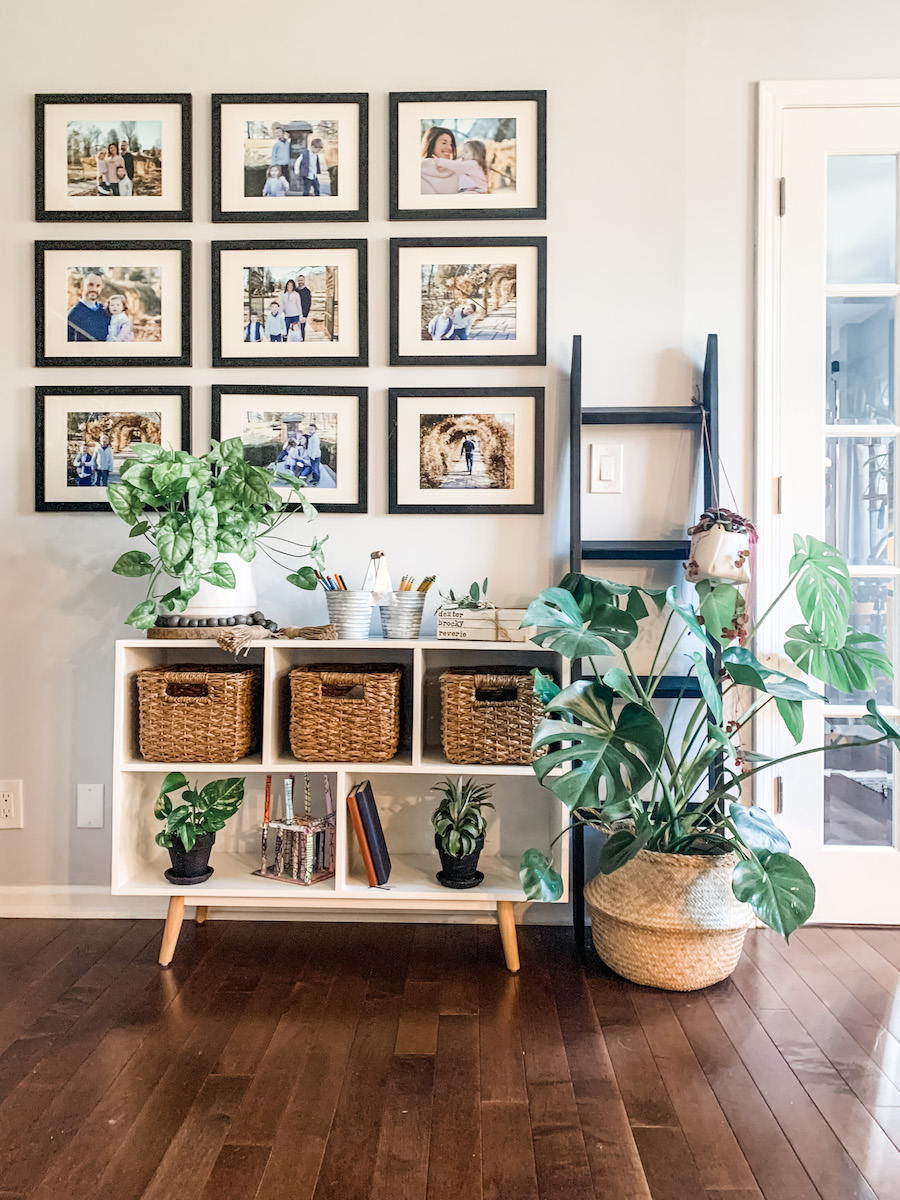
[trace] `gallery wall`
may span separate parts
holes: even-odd
[[[0,777],[25,780],[26,829],[0,833],[0,911],[125,913],[129,902],[108,899],[109,831],[75,829],[75,783],[100,782],[110,789],[114,641],[128,633],[121,620],[136,601],[136,583],[108,573],[127,541],[125,526],[109,514],[34,514],[32,388],[44,384],[189,384],[193,389],[193,445],[203,450],[209,433],[209,388],[214,382],[343,384],[370,387],[369,514],[321,517],[319,532],[330,535],[329,564],[345,573],[361,569],[371,549],[383,549],[398,572],[439,573],[448,587],[489,575],[497,602],[521,605],[558,574],[565,556],[565,404],[571,335],[585,337],[585,404],[671,404],[687,402],[708,331],[720,334],[723,453],[738,506],[751,504],[754,114],[757,79],[878,77],[895,74],[900,12],[890,0],[780,0],[741,5],[731,0],[562,0],[552,7],[534,0],[464,9],[458,22],[410,0],[335,0],[325,8],[250,9],[236,0],[116,8],[111,19],[54,0],[35,0],[6,12],[0,143],[5,172],[0,223],[5,284],[2,322],[3,457],[0,472],[0,610],[3,620]],[[370,368],[215,371],[210,366],[209,242],[217,237],[308,237],[296,224],[224,227],[210,223],[209,94],[292,92],[369,91],[371,204],[368,226],[315,226],[315,236],[369,238]],[[32,219],[32,99],[34,92],[193,92],[195,220],[191,226],[35,225]],[[389,91],[531,89],[548,90],[548,219],[544,222],[388,222],[387,217],[387,95]],[[547,367],[388,367],[388,237],[474,235],[541,234],[549,238]],[[191,237],[192,241],[194,366],[183,369],[35,369],[33,361],[33,239]],[[388,516],[386,510],[386,388],[538,385],[547,388],[547,509],[544,516]],[[683,454],[663,440],[626,453],[626,492],[596,517],[606,538],[673,534],[683,519]],[[262,608],[282,622],[304,624],[324,620],[324,597],[290,591],[264,563],[257,574]]]

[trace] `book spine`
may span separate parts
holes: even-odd
[[[355,792],[351,792],[347,798],[348,809],[360,849],[366,871],[368,883],[371,888],[379,885],[369,848],[356,799]]]
[[[386,884],[390,875],[391,863],[380,819],[374,797],[370,786],[366,784],[360,788],[355,797],[362,824],[369,847],[378,884]]]

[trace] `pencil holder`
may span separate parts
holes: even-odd
[[[369,591],[339,591],[326,592],[329,621],[336,627],[338,639],[363,640],[369,638],[371,621],[372,595]]]
[[[414,591],[394,592],[390,603],[380,607],[383,636],[388,639],[415,639],[419,637],[426,593]]]

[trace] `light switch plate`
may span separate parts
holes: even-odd
[[[78,784],[77,789],[76,822],[78,828],[102,828],[104,821],[103,805],[104,799],[104,789],[102,784]]]
[[[622,492],[624,444],[612,444],[590,443],[590,459],[589,492],[594,493],[609,494]]]

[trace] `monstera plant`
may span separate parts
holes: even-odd
[[[151,549],[135,549],[122,554],[112,568],[114,573],[130,577],[148,577],[147,595],[126,618],[126,623],[143,630],[155,624],[158,605],[167,612],[182,613],[203,582],[226,590],[235,588],[235,570],[222,556],[234,555],[249,563],[260,549],[286,571],[287,582],[306,590],[314,590],[318,582],[314,568],[294,561],[305,558],[323,567],[322,539],[300,546],[276,533],[291,514],[285,493],[275,487],[270,473],[246,462],[241,438],[213,442],[209,453],[200,457],[148,443],[133,446],[134,457],[122,467],[121,482],[108,486],[108,499],[115,513],[131,527],[130,538],[143,537]],[[291,490],[308,521],[318,515],[293,475],[279,473],[277,478]]]
[[[851,586],[847,564],[835,548],[815,538],[795,537],[786,585],[758,621],[750,625],[742,591],[731,583],[698,582],[694,603],[679,603],[675,588],[658,591],[570,574],[531,603],[522,624],[541,627],[535,641],[573,661],[589,663],[593,674],[563,689],[536,670],[534,687],[546,714],[536,731],[532,749],[547,752],[533,762],[538,779],[565,804],[575,821],[599,828],[608,835],[599,853],[600,881],[628,868],[640,854],[672,856],[731,857],[730,889],[759,919],[786,938],[812,915],[816,889],[804,866],[791,855],[787,838],[763,809],[741,804],[741,787],[757,775],[792,759],[821,752],[826,747],[801,748],[772,759],[746,748],[750,722],[762,709],[773,705],[795,744],[803,740],[805,702],[825,699],[815,685],[824,683],[842,693],[873,690],[876,673],[893,674],[878,637],[850,628]],[[654,700],[676,648],[690,632],[699,645],[691,660],[703,699],[678,697],[665,724],[654,709]],[[803,620],[787,629],[778,669],[762,661],[755,649],[758,631],[787,594],[793,593]],[[563,883],[545,853],[533,848],[522,857],[521,878],[528,897],[537,900],[557,899]],[[642,623],[653,616],[663,627],[648,676],[638,676],[628,655]],[[867,747],[888,740],[900,746],[900,732],[870,699],[864,719],[873,736],[841,744]],[[618,651],[618,664],[607,670],[600,660]]]

